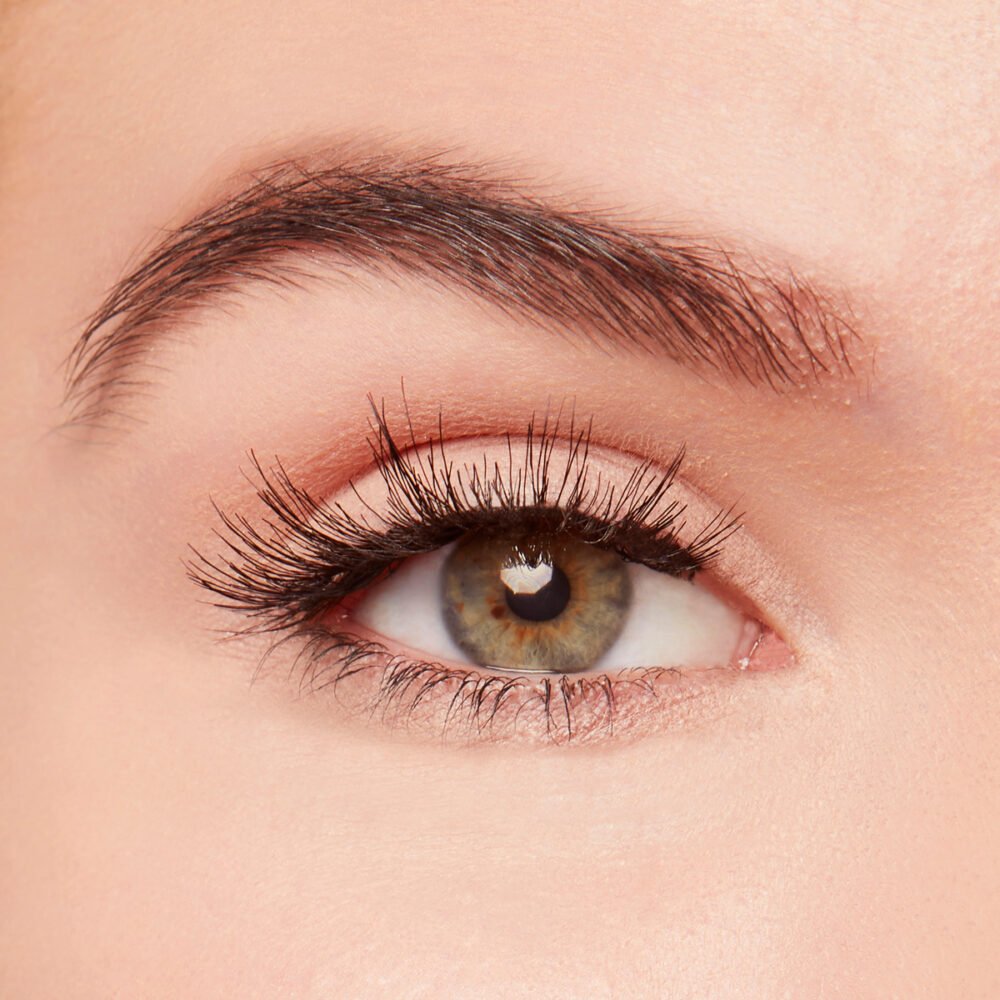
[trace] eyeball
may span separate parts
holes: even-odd
[[[385,642],[407,648],[408,655],[510,671],[569,674],[634,667],[701,668],[730,666],[738,659],[755,624],[697,582],[659,572],[624,558],[616,552],[566,534],[514,530],[476,532],[434,552],[405,560],[390,577],[373,587],[352,612],[353,619]]]

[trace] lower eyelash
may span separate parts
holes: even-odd
[[[646,727],[655,713],[659,730],[690,719],[695,703],[702,711],[706,694],[718,699],[720,678],[738,673],[725,667],[688,671],[667,667],[630,668],[611,673],[566,675],[499,673],[412,659],[389,652],[381,643],[318,626],[308,626],[277,640],[263,657],[258,674],[287,643],[299,645],[289,672],[298,678],[299,693],[313,694],[327,689],[349,714],[377,718],[381,724],[439,738],[463,738],[470,742],[517,741],[563,745],[627,738],[632,730]]]

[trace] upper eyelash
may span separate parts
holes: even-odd
[[[572,533],[658,571],[689,577],[715,559],[723,542],[740,526],[732,511],[722,511],[682,546],[674,535],[683,525],[684,504],[667,497],[683,461],[683,448],[664,470],[647,461],[640,462],[621,487],[588,471],[592,424],[578,431],[571,417],[566,434],[560,433],[559,419],[531,420],[520,444],[508,433],[506,467],[485,460],[466,474],[449,459],[441,416],[436,435],[419,442],[407,416],[408,445],[401,447],[390,429],[384,410],[372,402],[373,415],[371,445],[375,467],[385,486],[385,510],[375,510],[354,490],[365,512],[356,517],[339,504],[320,501],[294,483],[279,461],[269,474],[252,452],[250,457],[259,479],[257,494],[268,513],[260,528],[243,514],[229,514],[215,506],[224,526],[218,534],[229,552],[210,559],[196,550],[187,565],[188,577],[220,598],[219,605],[248,614],[251,620],[245,631],[276,631],[310,622],[316,615],[366,587],[401,560],[437,549],[473,530],[535,521],[546,530]],[[566,447],[566,460],[554,468],[556,445]]]

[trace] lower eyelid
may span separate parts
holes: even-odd
[[[377,636],[343,619],[303,631],[294,667],[302,693],[327,698],[349,718],[371,720],[418,738],[448,741],[550,745],[571,745],[627,742],[714,716],[730,700],[734,684],[748,681],[747,674],[775,670],[787,665],[787,648],[772,632],[761,635],[747,664],[697,669],[645,667],[567,675],[496,671],[422,660],[406,651],[389,650]]]
[[[349,717],[367,720],[375,716],[381,724],[419,738],[465,742],[559,745],[600,743],[640,738],[672,727],[719,706],[728,685],[739,674],[723,669],[686,672],[664,668],[638,668],[610,673],[533,676],[495,673],[411,660],[387,650],[363,636],[339,634],[321,630],[307,637],[298,661],[302,691],[328,698]]]

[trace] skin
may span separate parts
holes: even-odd
[[[1000,280],[1000,38],[995,4],[533,4],[129,3],[16,3],[0,19],[0,302],[0,436],[5,484],[0,659],[0,994],[15,997],[992,997],[999,993],[1000,692],[996,609]],[[738,685],[717,710],[625,745],[558,748],[440,744],[348,720],[277,675],[250,687],[254,651],[213,642],[214,618],[182,571],[185,547],[212,539],[211,495],[245,503],[247,450],[319,465],[331,486],[364,471],[365,394],[397,398],[401,375],[418,410],[452,406],[494,433],[563,397],[595,419],[607,444],[665,461],[686,442],[690,483],[720,506],[739,504],[753,545],[734,562],[732,581],[784,628],[798,666]],[[156,390],[136,403],[137,424],[105,436],[61,432],[62,363],[87,317],[139,248],[198,209],[225,178],[306,143],[384,140],[505,162],[566,196],[656,223],[677,222],[808,273],[852,298],[865,351],[859,381],[781,397],[706,383],[665,363],[574,348],[419,280],[309,283],[299,290],[256,289],[176,330],[157,355]]]

